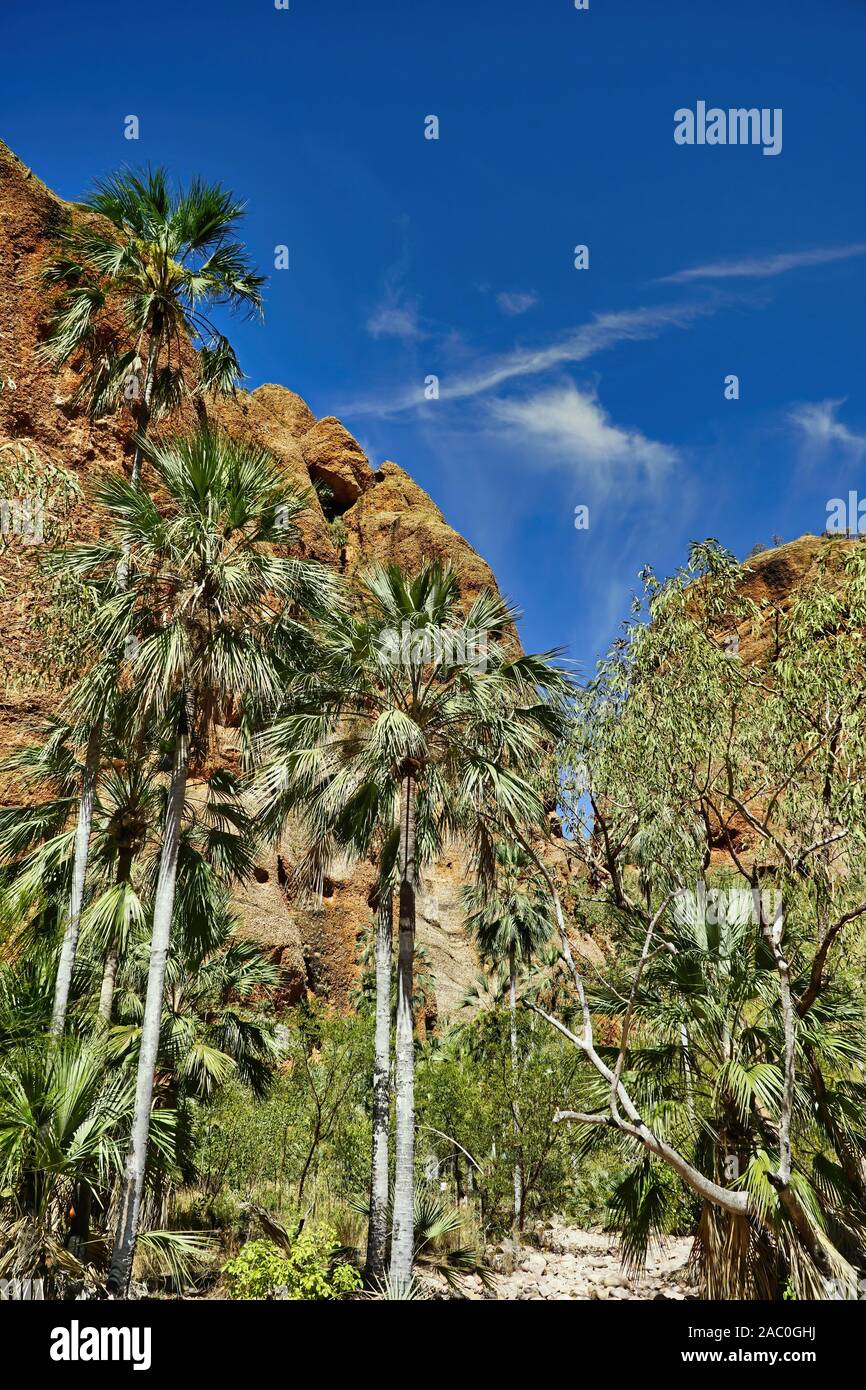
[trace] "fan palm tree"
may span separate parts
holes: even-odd
[[[239,364],[229,341],[208,316],[215,306],[261,313],[263,278],[255,273],[235,235],[244,207],[227,189],[195,179],[187,189],[175,188],[162,168],[138,174],[126,169],[100,182],[79,208],[83,215],[64,233],[62,254],[45,268],[44,279],[60,290],[42,350],[57,367],[80,358],[85,364],[77,394],[94,417],[115,409],[123,396],[132,404],[136,424],[131,475],[137,487],[150,420],[192,394],[231,391],[239,374]],[[101,699],[90,680],[90,726],[85,730],[86,750],[81,776],[68,915],[59,959],[52,1025],[55,1035],[63,1030],[76,951],[86,876],[96,783],[101,765],[102,724],[112,682],[106,681]],[[189,382],[183,354],[189,343],[198,347],[196,378]],[[124,553],[119,564],[125,572],[129,559]]]
[[[46,952],[38,950],[15,951],[7,948],[0,954],[0,1054],[8,1057],[16,1048],[26,1046],[45,1033],[50,1014],[54,983],[53,963]]]
[[[102,970],[97,1017],[106,1025],[111,1021],[118,969],[130,941],[143,926],[144,916],[142,897],[134,880],[134,868],[146,846],[149,828],[158,817],[160,798],[155,764],[142,757],[140,748],[130,750],[130,760],[113,766],[104,778],[99,791],[101,822],[97,827],[95,865],[101,871],[100,894],[95,891],[82,918],[82,929],[86,940],[95,942]]]
[[[189,1098],[205,1102],[231,1075],[261,1094],[271,1075],[275,1056],[272,1029],[258,1015],[257,1002],[276,982],[276,971],[253,943],[233,939],[234,919],[229,907],[231,881],[250,871],[250,820],[243,804],[245,780],[226,770],[214,771],[186,809],[178,861],[172,948],[167,965],[158,1067],[157,1103],[161,1122],[176,1112],[179,1141],[188,1135]],[[102,1063],[122,1062],[128,1079],[126,1124],[131,1116],[135,1070],[142,1030],[142,1003],[148,972],[149,926],[159,867],[158,826],[166,799],[154,758],[129,765],[121,759],[101,781],[88,884],[92,898],[83,911],[81,940],[70,1002],[76,1029],[85,1032],[99,993],[98,1028],[90,1056]],[[33,882],[32,901],[49,917],[52,896],[61,910],[67,875],[54,872],[56,841],[68,874],[70,851],[68,832],[43,840],[6,868],[6,898],[18,889],[17,922],[0,942],[0,1044],[5,1055],[37,1047],[50,1014],[53,977],[50,953],[30,924],[21,925],[21,883]],[[96,1182],[100,1209],[108,1211],[106,1187],[85,1163],[67,1205],[76,1212],[71,1234],[78,1246],[87,1241]],[[15,1214],[17,1259],[39,1246],[39,1220],[33,1212]],[[18,825],[18,841],[26,843],[52,822],[43,803],[23,833]],[[118,1023],[108,1032],[105,999],[109,957],[112,995],[117,985]],[[18,763],[47,764],[45,746],[17,754]],[[153,1195],[164,1194],[165,1173],[162,1166],[151,1173]],[[62,1213],[52,1211],[51,1219],[62,1236]],[[109,748],[112,754],[124,751],[122,738]],[[0,1106],[0,1129],[8,1116]]]
[[[97,1190],[104,1190],[120,1170],[122,1125],[131,1112],[132,1090],[128,1074],[106,1072],[104,1051],[99,1044],[83,1044],[73,1038],[58,1046],[47,1046],[37,1037],[30,1037],[25,1045],[7,1054],[0,1068],[0,1173],[4,1198],[0,1220],[0,1276],[48,1279],[51,1294],[56,1279],[75,1270],[76,1262],[67,1250],[71,1210],[81,1207],[83,1216]]]
[[[21,917],[31,916],[31,929],[37,922],[51,931],[46,915],[54,916],[58,900],[52,888],[63,882],[67,904],[60,960],[55,970],[50,1030],[59,1035],[65,1021],[84,896],[83,865],[86,859],[85,828],[88,842],[93,813],[99,749],[79,723],[53,719],[44,727],[42,743],[15,750],[3,763],[4,770],[13,773],[21,785],[33,787],[44,798],[35,805],[29,802],[0,809],[0,861],[6,879],[19,882]],[[74,833],[65,828],[76,805],[76,788],[84,788],[78,800],[78,822]],[[83,768],[75,753],[83,739],[88,743]],[[37,898],[42,905],[34,909]]]
[[[235,917],[230,904],[232,887],[251,875],[254,844],[249,814],[244,805],[247,781],[226,769],[217,769],[197,789],[196,799],[186,803],[179,847],[171,947],[166,969],[159,1066],[164,1078],[162,1089],[177,1103],[188,1095],[207,1100],[229,1076],[236,1076],[260,1095],[266,1086],[275,1054],[271,1030],[250,1012],[250,1003],[276,986],[279,974],[254,943],[234,938]],[[119,977],[118,1025],[111,1032],[108,1049],[117,1056],[137,1052],[142,1037],[142,1006],[149,966],[147,936],[138,930],[126,954]],[[149,845],[139,878],[143,902],[152,904],[159,877],[159,847]]]
[[[706,1297],[720,1299],[776,1298],[787,1287],[799,1298],[827,1298],[826,1280],[797,1224],[790,1219],[772,1182],[777,1118],[784,1085],[780,1020],[772,954],[753,922],[748,891],[742,906],[734,897],[719,921],[695,897],[683,896],[672,905],[665,949],[650,956],[635,994],[628,1069],[642,1116],[720,1180],[750,1192],[750,1216],[725,1213],[706,1202],[696,1208],[698,1231],[695,1258]],[[861,997],[839,977],[804,1020],[799,1046],[811,1064],[801,1067],[792,1119],[799,1157],[791,1179],[800,1202],[819,1234],[819,1243],[841,1267],[846,1259],[861,1267],[866,1240],[866,1210],[862,1185],[866,1138],[863,1116],[864,1085],[858,1074],[866,1023]],[[629,1265],[642,1264],[650,1234],[667,1229],[683,1198],[658,1164],[641,1154],[610,1202],[614,1222],[623,1231],[623,1250]],[[628,1005],[618,980],[593,992],[599,1013],[622,1019]],[[625,980],[639,945],[622,942],[620,958]],[[796,960],[797,907],[794,902],[789,920],[791,955]],[[862,1177],[846,1172],[845,1154],[851,1155]],[[633,1157],[630,1140],[622,1148]],[[831,1096],[829,1111],[821,1102]]]
[[[3,1055],[0,1073],[0,1279],[43,1279],[48,1297],[64,1297],[64,1282],[92,1280],[105,1263],[104,1240],[90,1227],[94,1212],[107,1212],[110,1192],[123,1171],[123,1141],[134,1106],[134,1075],[126,1068],[109,1067],[105,1038],[46,1040],[43,1032]],[[176,1161],[176,1113],[164,1108],[154,1122],[150,1179],[171,1168]],[[148,1244],[177,1242],[189,1244],[185,1234],[148,1232]]]
[[[139,1058],[135,1111],[120,1214],[109,1283],[115,1293],[128,1287],[142,1188],[188,776],[213,753],[216,722],[236,721],[242,757],[247,755],[263,710],[277,703],[284,685],[287,660],[302,665],[309,659],[310,641],[302,618],[339,607],[338,583],[323,565],[274,552],[297,539],[297,518],[305,506],[268,452],[204,428],[183,438],[148,441],[161,504],[128,481],[110,476],[98,487],[98,500],[107,512],[109,535],[103,544],[75,547],[57,557],[58,567],[96,585],[99,596],[94,628],[101,647],[128,652],[124,674],[136,696],[139,722],[154,721],[163,731],[171,761],[164,830],[154,900],[150,961]],[[123,585],[118,583],[119,562],[126,553],[130,569]]]
[[[465,925],[474,942],[481,960],[495,969],[500,962],[507,961],[509,993],[511,1072],[515,1078],[519,1067],[517,1025],[516,990],[518,966],[529,967],[542,947],[549,943],[552,931],[550,910],[543,893],[543,886],[533,860],[520,846],[503,840],[497,844],[495,855],[496,876],[492,886],[478,883],[465,890],[464,903],[468,910]],[[523,1228],[522,1186],[522,1156],[520,1150],[520,1119],[515,1107],[513,1117],[515,1152],[513,1180],[514,1188],[514,1226]]]
[[[92,1013],[98,989],[97,1017],[104,1026],[110,1023],[115,990],[127,952],[145,940],[158,876],[160,841],[157,827],[164,821],[165,795],[161,742],[127,728],[134,712],[128,694],[118,699],[104,748],[110,763],[100,782],[90,860],[89,895],[82,912],[81,939],[70,1005],[86,1017]],[[71,785],[73,731],[53,720],[46,743],[17,751],[5,762],[56,793],[55,798],[32,805],[16,805],[0,810],[0,868],[9,894],[17,890],[17,951],[8,950],[9,966],[17,959],[38,970],[41,995],[46,956],[38,919],[44,917],[51,935],[67,890],[73,842],[63,820],[71,799],[61,793]],[[179,852],[176,897],[177,934],[186,960],[200,962],[225,944],[227,902],[231,885],[252,872],[253,835],[249,815],[243,804],[247,780],[221,768],[206,779],[194,805],[187,805]],[[129,996],[129,978],[123,984]]]
[[[276,1053],[272,1031],[249,1011],[250,1001],[278,984],[278,972],[253,942],[232,939],[234,924],[231,914],[224,910],[212,935],[215,943],[211,949],[173,948],[166,968],[164,1004],[160,1030],[160,1069],[164,1074],[163,1088],[173,1105],[188,1097],[206,1100],[231,1077],[236,1077],[260,1096],[267,1087]],[[137,1052],[142,1036],[142,997],[147,980],[148,960],[146,949],[134,953],[126,968],[119,998],[119,1024],[113,1028],[107,1044],[112,1056],[121,1057]]]
[[[481,871],[492,862],[495,820],[538,824],[544,816],[539,796],[517,770],[537,762],[546,743],[558,733],[567,683],[550,658],[521,654],[513,637],[514,612],[497,594],[481,593],[465,614],[461,609],[458,581],[451,569],[428,563],[410,578],[396,566],[374,570],[361,584],[358,612],[339,616],[323,631],[324,666],[288,689],[284,710],[262,741],[263,823],[275,834],[290,811],[300,811],[311,835],[310,858],[323,872],[335,847],[366,854],[375,834],[398,828],[399,937],[395,1067],[396,1112],[395,1177],[390,1276],[396,1286],[410,1282],[413,1254],[414,1070],[413,968],[418,872],[453,834],[471,838]]]
[[[62,253],[42,272],[46,281],[60,289],[43,351],[58,366],[80,357],[87,364],[77,394],[97,416],[116,408],[125,391],[135,407],[136,429],[131,480],[138,481],[149,421],[190,394],[232,391],[241,370],[230,342],[216,327],[209,314],[220,305],[249,314],[261,313],[264,278],[256,274],[235,235],[245,206],[222,186],[194,179],[187,188],[174,186],[164,168],[139,173],[126,169],[96,183],[94,190],[79,206],[81,215],[64,235]],[[183,351],[190,343],[198,348],[196,379],[187,380]],[[136,382],[143,368],[144,388],[139,394]]]
[[[161,809],[157,746],[140,734],[130,740],[130,694],[114,696],[103,731],[103,755],[107,764],[94,794],[87,894],[81,896],[79,918],[82,940],[98,951],[102,974],[98,1013],[105,1024],[110,1021],[118,963],[134,929],[143,925],[143,903],[133,881],[133,872],[147,841],[149,828]],[[79,772],[75,749],[79,740],[76,726],[57,719],[48,722],[42,743],[16,751],[3,765],[40,793],[53,792],[51,798],[0,809],[0,868],[10,885],[18,885],[32,917],[31,935],[40,915],[53,936],[54,921],[63,917],[62,898],[68,902],[70,877],[75,868],[76,838],[65,826],[75,803],[75,785]],[[71,963],[64,993],[64,1017],[70,1006],[74,991]],[[57,1000],[56,970],[53,993]],[[76,966],[81,955],[76,944]]]

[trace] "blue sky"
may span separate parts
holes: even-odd
[[[91,0],[86,6],[11,4],[4,9],[4,81],[0,96],[0,134],[47,183],[70,199],[120,164],[164,163],[179,177],[219,178],[249,202],[245,239],[270,279],[265,322],[232,328],[251,387],[272,380],[300,392],[319,415],[338,413],[376,462],[391,457],[409,470],[492,565],[504,591],[524,609],[523,641],[534,649],[564,643],[586,671],[614,632],[645,562],[666,573],[684,559],[689,540],[714,534],[742,556],[756,543],[824,529],[827,499],[866,485],[866,407],[863,396],[866,289],[866,116],[861,95],[866,13],[864,0],[595,1],[579,12],[571,0],[291,0],[288,12],[265,0],[120,4]],[[716,106],[782,109],[782,152],[766,157],[759,146],[676,145],[674,111]],[[289,246],[290,270],[273,271],[275,245]],[[589,530],[574,530],[574,506],[590,506]],[[139,117],[139,141],[124,140],[124,117]],[[440,399],[423,400],[424,379],[439,376]],[[574,269],[575,245],[589,246],[589,270]],[[739,376],[740,399],[724,399],[724,378]],[[439,116],[439,140],[423,138],[428,115]]]

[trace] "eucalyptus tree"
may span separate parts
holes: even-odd
[[[826,1012],[857,1007],[845,995],[846,977],[864,955],[858,923],[866,913],[866,840],[862,767],[866,746],[863,633],[866,628],[866,564],[861,547],[821,545],[814,572],[779,605],[750,582],[750,572],[714,542],[693,546],[688,565],[663,584],[645,570],[643,601],[587,691],[562,795],[570,831],[566,848],[585,864],[584,912],[602,898],[627,944],[633,978],[617,986],[623,1003],[620,1044],[610,1055],[593,1040],[592,1001],[572,956],[568,963],[578,1002],[578,1023],[569,1029],[545,1009],[547,1020],[579,1047],[601,1079],[599,1109],[563,1117],[583,1125],[610,1124],[673,1170],[700,1199],[703,1214],[699,1234],[709,1281],[754,1297],[748,1271],[772,1248],[781,1273],[800,1296],[817,1296],[850,1277],[851,1260],[862,1246],[854,1211],[865,1211],[863,1136],[853,1118],[858,1075]],[[752,1030],[739,1049],[729,1016],[721,1037],[729,1063],[717,1073],[713,1111],[702,1115],[699,1100],[708,1073],[707,1020],[693,1017],[699,949],[679,943],[677,920],[687,907],[704,923],[743,900],[748,934],[736,947],[754,966],[744,1021]],[[647,1104],[636,1059],[650,1044],[645,982],[657,977],[659,956],[683,954],[678,1030],[662,1042],[679,1074],[678,1106],[665,1089],[651,1088]],[[717,1025],[725,1018],[729,952],[719,947],[714,968],[703,966]],[[739,1141],[703,1150],[673,1125],[692,1105],[690,1122]],[[835,1173],[830,1179],[799,1099],[807,1087]],[[830,1183],[846,1187],[848,1202],[826,1198]],[[855,1228],[844,1233],[837,1215],[847,1204]],[[754,1013],[770,1010],[759,1031]]]
[[[414,1054],[413,971],[418,875],[450,838],[465,837],[474,847],[480,873],[491,870],[496,817],[529,826],[544,820],[541,799],[519,770],[537,761],[560,729],[567,682],[549,655],[524,656],[513,635],[514,611],[497,595],[484,591],[463,611],[456,574],[438,564],[426,564],[412,577],[393,566],[375,569],[360,582],[355,612],[339,615],[321,631],[325,659],[320,669],[297,680],[287,692],[284,708],[262,740],[262,824],[275,833],[291,811],[300,812],[309,830],[312,854],[323,872],[333,849],[364,853],[377,835],[398,827],[399,931],[395,1052],[396,1132],[390,1279],[394,1287],[409,1286],[413,1254],[414,1159]]]
[[[333,610],[339,603],[337,585],[326,567],[283,552],[297,540],[297,520],[305,505],[267,451],[205,428],[185,437],[147,441],[159,501],[123,478],[107,477],[96,494],[106,514],[107,534],[103,543],[72,548],[61,558],[65,570],[95,585],[100,595],[94,630],[106,649],[127,651],[124,675],[135,695],[139,725],[152,720],[163,732],[170,769],[158,873],[155,887],[149,969],[137,1071],[136,1103],[109,1282],[114,1293],[126,1291],[131,1270],[143,1181],[188,778],[217,754],[215,726],[231,721],[236,727],[241,759],[249,756],[252,739],[265,711],[280,699],[288,661],[303,664],[310,659],[310,641],[304,618]],[[118,583],[119,562],[128,554],[129,573]]]
[[[131,472],[133,486],[138,486],[150,422],[187,398],[232,391],[239,375],[239,362],[228,338],[216,326],[210,314],[220,306],[249,313],[261,313],[263,277],[256,274],[236,233],[245,207],[222,186],[194,179],[186,189],[174,186],[163,168],[139,174],[126,169],[97,183],[61,237],[61,253],[45,267],[44,280],[59,289],[42,351],[58,367],[71,362],[83,368],[76,396],[94,417],[104,415],[125,402],[131,407],[135,423]],[[63,1030],[83,902],[96,785],[101,764],[102,725],[111,682],[101,702],[91,690],[91,714],[81,778],[68,915],[59,960],[52,1032]],[[124,573],[130,560],[124,553],[118,563]]]
[[[531,856],[518,844],[503,840],[495,846],[495,877],[492,884],[480,883],[472,885],[464,892],[464,904],[467,910],[465,925],[483,962],[495,968],[501,962],[507,962],[509,994],[511,1062],[513,1077],[517,1077],[519,1066],[517,1012],[517,985],[518,965],[529,967],[551,939],[550,906],[543,882]],[[515,1107],[512,1114],[515,1148],[513,1176],[514,1194],[514,1226],[523,1228],[522,1178],[522,1157],[520,1147],[520,1118]]]

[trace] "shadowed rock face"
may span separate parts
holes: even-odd
[[[335,417],[327,417],[314,424],[302,438],[302,447],[310,478],[324,485],[331,495],[324,505],[335,515],[345,513],[375,481],[365,454],[357,442]]]
[[[459,573],[467,602],[496,583],[488,566],[448,524],[429,496],[394,462],[373,471],[360,445],[334,416],[317,417],[299,395],[279,385],[269,384],[207,406],[207,415],[234,436],[258,442],[277,458],[295,486],[310,493],[310,505],[301,527],[303,552],[352,576],[377,563],[394,561],[411,570],[432,557],[451,562]],[[78,540],[96,537],[98,521],[87,499],[92,480],[105,471],[129,472],[133,418],[126,411],[92,422],[73,400],[79,377],[71,368],[58,373],[37,354],[51,301],[38,272],[56,250],[58,236],[69,221],[83,214],[57,197],[0,142],[0,414],[0,447],[13,442],[31,448],[38,459],[72,470],[81,484],[84,498],[71,517],[71,535]],[[258,866],[255,878],[237,895],[242,933],[258,941],[282,967],[285,1000],[294,1000],[308,987],[344,1005],[357,978],[357,938],[372,924],[370,897],[376,875],[373,864],[335,865],[325,898],[314,904],[298,902],[290,888],[291,870],[299,848],[290,831],[277,851]],[[39,603],[38,546],[12,546],[1,553],[0,621],[4,640],[3,679],[0,688],[0,756],[33,738],[42,719],[58,707],[61,692],[34,684],[32,658],[40,637],[35,624]],[[478,966],[463,936],[460,893],[465,877],[457,845],[452,856],[428,868],[420,900],[419,943],[426,948],[436,982],[436,1007],[440,1013],[455,1007]],[[177,430],[195,426],[196,410],[188,404],[159,428]],[[335,516],[342,516],[346,539],[336,546],[329,524]],[[0,799],[17,800],[15,786],[0,779]],[[187,368],[194,376],[196,359],[190,349]],[[229,752],[231,730],[222,735]]]
[[[843,585],[842,569],[852,548],[861,542],[843,537],[807,534],[797,539],[760,553],[747,562],[748,575],[743,587],[744,593],[765,612],[786,614],[798,595],[821,578],[824,583]],[[739,632],[739,651],[741,659],[748,662],[759,662],[772,654],[772,624],[765,624],[763,634],[759,637],[752,633],[748,624],[743,624]]]

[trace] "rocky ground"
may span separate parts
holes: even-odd
[[[552,1221],[537,1233],[536,1244],[516,1246],[508,1240],[490,1249],[485,1260],[495,1278],[495,1290],[485,1290],[480,1279],[472,1279],[464,1293],[469,1299],[535,1300],[681,1300],[698,1297],[687,1270],[692,1239],[672,1237],[652,1247],[642,1274],[632,1277],[623,1273],[615,1237],[581,1230]]]

